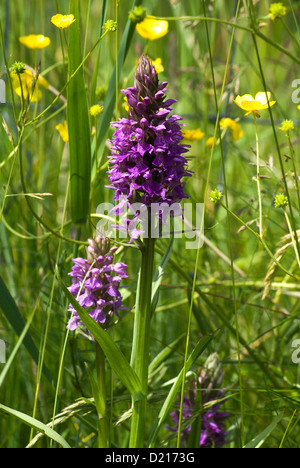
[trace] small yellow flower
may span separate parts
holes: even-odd
[[[103,110],[103,106],[98,105],[96,104],[91,107],[89,111],[91,116],[96,117],[97,117],[101,114]]]
[[[69,27],[76,19],[75,19],[73,14],[65,15],[59,14],[55,14],[57,15],[52,16],[51,21],[54,25],[60,29],[64,29]]]
[[[40,34],[40,35],[31,34],[31,35],[19,37],[19,39],[20,43],[33,50],[40,49],[42,49],[50,45],[51,42],[49,38],[45,36]]]
[[[168,28],[169,26],[168,21],[162,20],[157,20],[146,17],[143,21],[137,24],[136,25],[136,30],[140,36],[141,36],[146,39],[153,40],[155,40],[164,36],[168,33]]]
[[[202,129],[198,128],[196,129],[188,130],[184,132],[183,131],[184,139],[184,140],[189,141],[195,141],[200,140],[204,137],[205,133],[200,130]]]
[[[69,141],[69,137],[67,121],[64,121],[64,124],[58,124],[56,127],[56,128],[60,134],[60,135],[65,143]]]
[[[220,120],[220,127],[223,128],[227,128],[231,130],[232,136],[234,141],[237,141],[242,138],[244,132],[243,131],[241,128],[241,125],[237,122],[229,118],[224,118]]]
[[[269,11],[269,15],[268,15],[271,19],[273,21],[278,18],[281,18],[286,15],[287,9],[282,3],[274,3],[270,5]]]
[[[283,131],[284,131],[286,136],[289,136],[289,132],[294,130],[295,129],[294,122],[290,120],[286,120],[282,122],[282,126],[278,128]]]
[[[251,94],[246,94],[242,96],[237,96],[233,102],[248,113],[244,115],[249,115],[253,112],[259,119],[260,115],[258,111],[266,109],[274,105],[277,101],[270,101],[271,94],[270,92],[264,93],[266,92],[260,92],[256,94],[255,99]]]
[[[207,139],[206,143],[206,147],[211,149],[213,147],[215,148],[216,147],[218,142],[214,137],[211,137]]]

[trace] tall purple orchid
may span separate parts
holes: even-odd
[[[129,232],[131,239],[137,239],[145,232],[143,239],[138,239],[141,252],[141,262],[135,308],[135,316],[131,364],[141,384],[142,391],[139,399],[133,399],[130,440],[129,444],[130,448],[142,448],[146,440],[144,436],[147,402],[148,374],[152,304],[152,288],[155,252],[155,236],[149,228],[153,218],[161,228],[166,218],[161,208],[171,207],[174,216],[182,215],[182,211],[178,206],[181,201],[189,196],[185,193],[185,178],[191,176],[185,156],[189,146],[182,144],[183,136],[180,122],[182,118],[177,115],[170,115],[172,110],[171,105],[176,101],[166,98],[166,82],[159,83],[158,76],[154,66],[147,57],[142,56],[136,69],[133,87],[123,90],[128,102],[129,110],[128,118],[122,118],[117,122],[113,122],[112,126],[116,129],[113,136],[108,174],[110,182],[109,188],[114,190],[117,205],[114,209],[115,213],[122,215],[123,225],[116,226],[119,230]],[[130,209],[134,215],[133,220],[129,220],[124,212],[125,207]],[[140,222],[142,230],[136,228]],[[140,206],[135,210],[136,205]]]
[[[188,163],[183,154],[188,151],[189,146],[182,144],[183,135],[179,121],[183,119],[177,115],[169,115],[172,110],[171,105],[176,101],[172,99],[167,99],[165,94],[167,82],[159,83],[157,72],[148,57],[142,56],[135,73],[134,86],[122,91],[127,99],[129,110],[129,116],[111,124],[116,128],[113,136],[110,160],[110,167],[108,171],[110,183],[109,187],[115,191],[115,200],[119,202],[117,208],[121,211],[124,204],[142,203],[146,208],[155,203],[164,203],[170,206],[189,196],[185,192],[185,178],[191,176],[191,172],[187,168]],[[141,233],[136,230],[131,233],[131,237],[136,238]],[[124,219],[126,227],[128,220]]]

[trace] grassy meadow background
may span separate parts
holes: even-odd
[[[117,21],[118,29],[105,35],[84,63],[84,78],[88,107],[98,103],[105,108],[96,123],[89,114],[92,173],[88,222],[78,226],[72,220],[68,194],[69,145],[63,141],[55,126],[66,121],[67,88],[53,105],[55,92],[63,90],[68,78],[68,54],[63,33],[49,21],[55,13],[69,13],[69,2],[62,0],[3,0],[0,5],[2,36],[0,75],[6,83],[7,103],[1,105],[0,158],[0,338],[6,342],[6,364],[0,364],[0,448],[49,447],[60,446],[50,437],[34,439],[40,428],[37,424],[48,424],[73,448],[96,447],[97,423],[89,370],[95,372],[94,343],[71,331],[67,337],[68,301],[56,277],[55,264],[65,285],[70,286],[71,259],[84,254],[84,243],[95,234],[97,205],[113,201],[113,192],[104,187],[108,184],[107,168],[108,140],[114,131],[108,123],[126,115],[121,89],[132,86],[136,62],[145,50],[151,59],[161,58],[164,69],[159,75],[160,81],[168,81],[168,98],[177,99],[173,112],[184,117],[187,130],[200,128],[205,134],[203,138],[190,143],[189,168],[195,173],[187,182],[186,190],[192,202],[205,204],[205,243],[199,251],[186,249],[185,238],[175,240],[161,285],[159,299],[151,326],[151,361],[165,351],[149,378],[149,396],[146,430],[149,435],[170,388],[170,382],[182,371],[186,350],[189,355],[200,338],[213,334],[211,341],[193,365],[190,372],[200,370],[208,357],[217,352],[224,376],[220,387],[225,391],[221,409],[231,415],[226,421],[229,442],[223,448],[240,448],[254,440],[253,445],[265,448],[300,448],[300,366],[292,361],[293,343],[300,338],[299,268],[283,209],[274,207],[274,197],[281,192],[288,196],[293,215],[286,209],[294,228],[299,229],[299,191],[295,182],[300,173],[299,154],[300,111],[292,100],[294,80],[299,79],[300,11],[298,1],[284,1],[287,11],[283,19],[271,20],[268,15],[271,2],[248,0],[144,0],[139,2],[151,16],[169,18],[169,33],[162,38],[146,42],[127,20],[134,3],[130,0],[80,0],[80,22],[83,57],[93,48],[103,31],[102,26],[108,18]],[[51,85],[51,89],[40,88],[42,95],[39,101],[31,104],[22,141],[22,168],[20,162],[17,118],[20,112],[20,98],[10,90],[6,67],[20,61],[33,68],[40,64],[40,73]],[[111,447],[128,447],[131,399],[128,392],[107,363],[107,399]],[[131,351],[135,296],[140,259],[136,249],[125,246],[118,257],[130,267],[123,303],[132,309],[108,332],[129,360]],[[256,176],[255,131],[254,120],[232,102],[237,95],[252,94],[268,90],[276,105],[261,112],[258,126],[264,235],[262,244],[257,236],[259,215]],[[43,34],[52,40],[46,49],[33,51],[21,45],[18,38],[32,33]],[[176,434],[168,430],[173,421],[168,417],[161,426],[155,447],[177,447]],[[219,132],[219,120],[224,117],[239,119],[244,136],[235,142],[229,130]],[[279,128],[284,120],[293,120],[296,129],[290,133],[295,166],[287,138]],[[156,266],[168,248],[171,239],[158,239]],[[223,192],[222,205],[211,203],[208,193],[217,188]],[[207,139],[215,135],[222,138],[214,149],[207,147]],[[285,270],[277,266],[269,274],[273,254]],[[176,409],[180,397],[179,390],[171,409]],[[24,180],[28,194],[41,194],[36,197],[24,195]],[[65,30],[67,39],[75,23]],[[115,65],[120,79],[118,83],[114,74]],[[186,347],[187,330],[189,334],[188,351]]]

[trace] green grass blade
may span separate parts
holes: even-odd
[[[57,277],[63,291],[87,328],[101,347],[111,367],[131,394],[134,399],[138,399],[138,395],[142,392],[141,384],[139,379],[135,372],[123,354],[106,331],[105,331],[93,320],[85,309],[83,309],[66,287],[57,271]]]
[[[85,86],[83,66],[77,73],[69,83],[67,97],[67,116],[69,135],[70,180],[70,208],[72,221],[76,224],[82,224],[86,222],[89,212],[90,185],[91,183],[91,151],[90,130],[88,104]],[[80,30],[79,5],[79,0],[70,0],[70,12],[75,15],[76,20],[70,28],[69,43],[69,78],[82,62],[82,52]]]
[[[163,349],[152,361],[149,366],[149,374],[153,373],[163,362],[173,354],[180,344],[184,338],[186,334],[182,334],[177,338],[170,344]]]
[[[0,374],[0,389],[2,385],[13,361],[14,361],[16,355],[29,329],[33,318],[35,313],[34,309],[31,315],[27,321],[26,325],[23,330],[18,340],[3,369]]]
[[[270,425],[253,439],[250,442],[243,446],[243,448],[260,448],[263,443],[264,443],[266,439],[271,433],[275,428],[282,418],[282,415],[280,415],[274,419]]]
[[[93,74],[90,96],[90,106],[94,105],[95,101],[98,74],[99,70],[100,56],[101,48],[101,44],[100,42],[98,49],[97,57]],[[99,30],[99,39],[101,36],[103,31],[102,30],[105,21],[108,4],[108,0],[103,0],[102,7],[100,23]]]
[[[3,413],[9,414],[17,418],[24,423],[32,428],[37,430],[56,442],[64,448],[71,448],[69,444],[65,441],[63,437],[55,431],[39,421],[34,418],[23,413],[8,407],[0,404],[0,411],[5,412]]]
[[[0,275],[0,308],[7,320],[10,324],[18,336],[21,336],[22,332],[26,326],[23,318],[14,300],[1,277]],[[39,353],[29,332],[27,332],[23,340],[23,343],[29,353],[37,365],[39,361]],[[47,379],[51,382],[51,377],[46,367],[44,365],[43,372]]]
[[[100,117],[97,132],[97,139],[100,144],[99,148],[96,148],[96,153],[103,154],[105,144],[116,101],[116,80],[119,84],[123,64],[127,55],[135,29],[135,24],[128,19],[122,38],[117,59],[117,65],[115,65],[109,84],[105,99],[103,112]],[[132,9],[136,6],[142,5],[142,0],[135,0],[133,3]]]
[[[182,369],[172,386],[162,407],[159,414],[155,424],[153,427],[148,446],[153,448],[155,443],[158,432],[162,424],[170,412],[170,409],[176,396],[177,396],[183,381],[183,369]],[[201,338],[190,355],[185,367],[187,373],[196,360],[204,351],[213,338],[214,334]]]

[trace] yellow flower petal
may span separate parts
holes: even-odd
[[[60,135],[65,143],[69,141],[69,135],[68,130],[67,121],[64,121],[64,124],[58,124],[56,127],[56,128],[60,134]]]
[[[31,34],[31,35],[19,37],[19,39],[20,43],[33,50],[40,49],[42,49],[46,47],[51,43],[50,38],[40,34],[40,35]]]
[[[160,58],[158,58],[154,60],[151,60],[152,64],[154,67],[157,73],[158,74],[164,71],[164,68],[162,64],[162,59]]]
[[[206,147],[211,149],[214,145],[214,149],[217,146],[218,142],[218,140],[213,137],[210,137],[206,142]]]
[[[240,124],[230,118],[222,118],[220,121],[220,127],[223,128],[227,128],[231,130],[232,136],[234,141],[238,141],[241,137],[242,138],[244,132],[243,131]]]
[[[153,40],[160,38],[167,34],[169,25],[168,26],[168,21],[162,20],[157,20],[146,17],[144,20],[136,25],[136,29],[139,35],[146,39]]]
[[[68,27],[77,19],[75,19],[73,14],[65,15],[59,14],[55,14],[57,15],[52,16],[51,21],[55,26],[61,29],[63,29]]]
[[[22,92],[23,90],[23,96],[26,101],[29,97],[29,100],[32,102],[36,102],[40,100],[42,96],[42,92],[36,87],[35,86],[34,91],[32,87],[22,86],[22,90],[21,88],[21,86],[17,87],[15,89],[16,94],[20,97],[22,96]]]
[[[258,111],[265,109],[274,105],[277,101],[270,101],[271,94],[270,92],[264,93],[266,92],[260,92],[256,94],[255,99],[251,94],[246,94],[242,96],[238,96],[232,101],[242,109],[246,111],[248,116],[252,111],[258,118],[259,116]]]
[[[195,141],[200,140],[204,137],[205,133],[201,131],[201,130],[199,127],[198,129],[190,130],[183,132],[184,140],[189,141]]]
[[[39,91],[39,86],[43,87],[48,90],[49,84],[45,78],[39,76],[36,81],[36,75],[28,69],[26,68],[22,74],[18,76],[17,74],[11,73],[13,87],[17,95],[20,96],[22,95],[22,90],[23,88],[23,95],[25,99],[28,99],[28,94],[31,102],[36,102],[41,98],[42,94],[40,90]],[[21,90],[20,79],[22,84],[22,89]]]
[[[262,104],[260,105],[264,105],[268,104],[268,101],[270,101],[271,94],[270,92],[264,93],[266,92],[258,92],[255,97],[255,101],[258,101]]]

